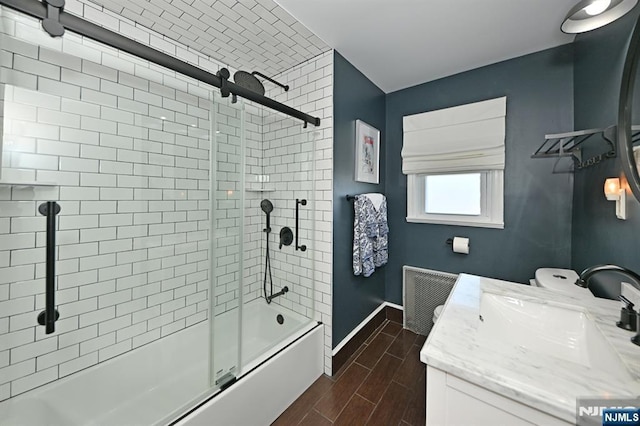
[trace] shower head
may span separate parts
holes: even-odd
[[[267,199],[265,199],[261,201],[260,206],[263,212],[268,215],[273,211],[273,204]]]
[[[265,90],[264,86],[256,76],[260,77],[280,87],[285,91],[289,91],[289,86],[281,83],[269,77],[262,73],[255,71],[251,73],[244,71],[240,70],[234,73],[234,83],[240,86],[257,93],[263,95],[265,94]]]
[[[251,73],[244,71],[237,71],[234,75],[234,83],[238,85],[261,95],[265,95],[265,89],[261,82],[253,75]]]

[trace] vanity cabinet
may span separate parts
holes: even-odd
[[[426,406],[426,426],[486,425],[488,426],[503,425],[517,426],[524,425],[566,426],[572,424],[560,419],[500,395],[489,390],[456,377],[441,370],[427,365],[426,374],[426,393],[427,397]]]

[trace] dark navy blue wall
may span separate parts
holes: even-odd
[[[401,269],[404,264],[454,272],[468,272],[525,283],[540,266],[570,267],[579,270],[598,263],[614,263],[640,271],[640,205],[628,191],[627,221],[615,219],[614,204],[605,200],[602,190],[605,177],[623,176],[618,159],[604,161],[599,165],[570,174],[553,174],[554,160],[530,159],[530,154],[543,142],[543,134],[608,126],[616,123],[621,71],[629,37],[640,11],[636,10],[614,23],[577,37],[575,43],[503,62],[385,95],[337,53],[335,62],[334,245],[334,346],[383,300],[402,304]],[[406,223],[406,178],[401,172],[402,116],[507,95],[507,162],[505,178],[505,230]],[[356,278],[351,274],[352,207],[343,200],[344,194],[367,191],[385,192],[389,201],[390,263],[369,280]],[[353,182],[353,135],[355,118],[364,119],[381,130],[383,137],[380,186]],[[471,237],[471,254],[467,256],[452,253],[444,240],[455,235]],[[594,136],[585,150],[586,157],[600,152],[607,145]],[[640,105],[640,84],[636,84],[638,95],[636,105]],[[640,111],[638,107],[636,123],[640,125]]]
[[[603,194],[603,186],[605,178],[623,176],[618,158],[601,163],[597,166],[580,171],[575,174],[572,251],[572,266],[576,271],[598,263],[615,263],[640,272],[640,204],[634,199],[632,194],[628,191],[627,211],[628,219],[624,221],[615,218],[615,204],[606,200]],[[636,8],[633,12],[606,27],[578,36],[575,42],[574,90],[575,94],[575,129],[602,127],[616,124],[622,68],[630,35],[640,10]],[[640,124],[640,120],[636,120],[635,124]]]
[[[353,275],[352,260],[353,226],[353,203],[346,201],[345,195],[372,192],[385,193],[385,146],[387,142],[385,126],[385,94],[337,52],[334,57],[334,115],[333,232],[333,325],[332,338],[334,347],[378,306],[385,300],[385,272],[384,268],[375,271],[373,275],[367,278]],[[360,119],[380,130],[381,134],[380,183],[376,185],[354,181],[355,149],[355,119]]]
[[[554,159],[530,159],[531,155],[543,141],[546,134],[573,130],[573,50],[571,44],[477,69],[389,94],[386,98],[386,191],[389,207],[390,241],[389,263],[386,267],[386,301],[402,304],[402,265],[410,265],[457,273],[466,272],[526,283],[539,266],[569,267],[571,252],[571,218],[573,179],[572,174],[553,174]],[[413,223],[406,223],[406,176],[401,173],[402,116],[494,98],[507,95],[505,194],[505,230]],[[444,241],[453,235],[470,237],[470,255],[454,254]],[[341,284],[338,278],[333,288],[338,289]]]

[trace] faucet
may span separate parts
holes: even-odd
[[[588,268],[581,272],[578,279],[576,280],[575,285],[585,288],[588,288],[588,280],[594,275],[599,272],[606,271],[612,271],[620,273],[626,275],[631,278],[635,280],[637,284],[640,284],[640,275],[626,268],[616,265],[606,264],[604,265],[598,265]]]
[[[636,335],[630,339],[633,344],[640,346],[640,314],[633,310],[633,304],[625,297],[619,294],[618,299],[625,303],[626,306],[621,309],[620,316],[620,321],[616,322],[617,326],[623,329],[631,331],[636,331]],[[611,264],[607,265],[597,265],[583,270],[574,284],[584,288],[588,288],[588,280],[595,274],[604,271],[610,271],[620,273],[629,277],[636,281],[636,284],[640,284],[640,275],[626,268]]]

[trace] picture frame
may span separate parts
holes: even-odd
[[[355,181],[375,184],[379,184],[379,164],[380,142],[380,131],[377,129],[361,120],[356,120],[355,139]]]

